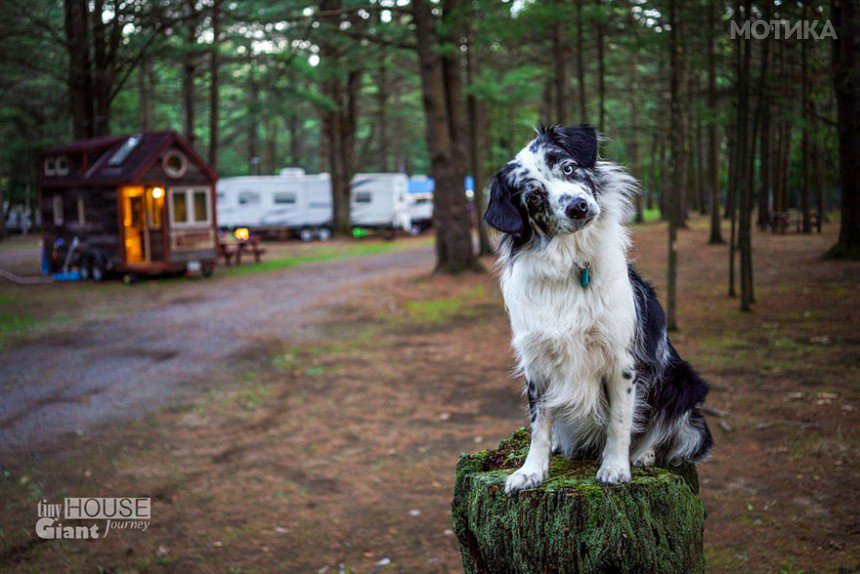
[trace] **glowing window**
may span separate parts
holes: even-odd
[[[172,202],[172,222],[181,224],[187,222],[188,209],[187,208],[187,198],[185,190],[178,190],[171,193]]]
[[[208,221],[208,215],[206,191],[193,191],[194,222],[204,222]]]

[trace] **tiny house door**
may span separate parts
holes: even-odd
[[[162,236],[162,232],[164,205],[164,187],[152,187],[131,186],[122,188],[123,228],[123,239],[125,250],[125,264],[131,264],[164,260],[164,242]]]
[[[147,226],[145,221],[144,188],[137,186],[122,187],[121,195],[122,205],[123,241],[126,264],[131,264],[145,262],[148,258]]]

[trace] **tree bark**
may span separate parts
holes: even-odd
[[[839,238],[836,244],[828,253],[828,257],[860,259],[860,160],[860,75],[860,45],[857,40],[860,36],[860,8],[855,0],[832,0],[831,16],[838,38],[834,40],[832,63],[838,118],[841,194],[841,217]]]
[[[695,466],[689,463],[666,468],[634,469],[631,483],[609,488],[599,485],[595,479],[597,465],[591,461],[571,461],[557,455],[551,459],[548,480],[540,487],[509,496],[504,493],[504,482],[507,474],[522,463],[528,450],[528,431],[521,429],[493,450],[460,457],[457,464],[452,509],[454,528],[460,547],[464,570],[468,574],[519,572],[532,573],[587,574],[634,572],[702,574],[704,570],[703,534],[705,507],[698,495],[698,478]]]
[[[677,231],[681,223],[680,199],[687,193],[686,115],[683,108],[686,100],[685,90],[686,78],[686,58],[682,26],[683,20],[684,0],[678,0],[669,3],[670,39],[670,120],[673,128],[670,132],[670,142],[672,157],[672,184],[666,199],[668,215],[669,229],[668,237],[667,328],[676,331],[678,327],[676,313],[677,269]]]
[[[598,120],[599,132],[605,131],[605,102],[606,98],[605,65],[605,18],[607,14],[603,9],[601,0],[596,0],[596,4],[598,13],[598,20],[595,27],[596,33],[597,54],[598,66],[598,101],[599,107]]]
[[[197,16],[196,1],[188,0],[186,4],[187,14],[186,13],[184,48],[182,62],[182,102],[183,132],[187,140],[193,145],[196,139],[195,128],[195,86],[196,64]]]
[[[577,4],[577,72],[579,99],[579,107],[581,122],[586,123],[589,121],[587,110],[586,85],[585,79],[586,75],[584,56],[584,24],[583,5],[586,0],[576,0]]]
[[[220,52],[221,30],[221,0],[213,0],[212,11],[213,41],[210,50],[210,82],[209,105],[210,109],[209,122],[209,164],[217,173],[218,165],[220,126]]]
[[[492,253],[492,246],[483,217],[485,206],[483,152],[484,148],[483,135],[485,131],[485,111],[483,103],[479,101],[473,90],[470,90],[467,99],[467,105],[469,132],[469,151],[470,169],[474,183],[473,213],[475,218],[475,225],[478,232],[478,256],[488,255]],[[467,74],[467,82],[471,87],[479,74],[479,47],[473,16],[467,24],[467,50],[466,54]]]
[[[69,68],[67,76],[69,96],[68,101],[73,139],[79,139],[94,137],[94,125],[89,31],[89,13],[87,0],[64,0],[64,16],[66,47],[69,59]]]
[[[138,81],[139,115],[139,126],[141,131],[146,131],[150,129],[153,119],[153,82],[152,61],[147,58],[142,61],[137,71]]]
[[[380,66],[378,78],[377,89],[378,122],[379,140],[379,165],[382,172],[389,172],[391,168],[388,119],[388,102],[389,98],[388,87],[389,82],[387,62],[383,61]]]
[[[447,0],[442,2],[441,18],[445,33],[439,33],[430,0],[417,0],[412,2],[412,12],[416,30],[418,55],[426,120],[427,139],[431,162],[431,172],[436,184],[434,195],[434,225],[436,240],[437,271],[453,273],[476,268],[471,235],[468,206],[463,188],[466,171],[464,144],[466,140],[465,119],[459,61],[458,39],[461,35],[463,14],[460,0]],[[445,43],[448,50],[442,49]]]
[[[800,205],[802,220],[802,233],[806,234],[811,233],[810,194],[811,167],[810,163],[811,155],[810,132],[812,120],[811,113],[811,90],[809,72],[809,41],[801,41],[801,82],[803,127],[801,141],[801,186]],[[807,21],[809,12],[807,4],[803,11],[803,19]]]
[[[565,125],[568,121],[568,93],[567,60],[568,54],[565,30],[565,19],[556,17],[552,32],[553,53],[552,57],[553,67],[553,86],[554,116],[550,123]],[[562,0],[554,0],[556,10],[560,12]]]

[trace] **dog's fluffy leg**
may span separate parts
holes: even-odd
[[[506,479],[505,492],[511,494],[523,489],[538,487],[546,480],[551,453],[552,441],[552,427],[553,421],[552,411],[541,404],[539,392],[535,383],[529,380],[527,386],[531,424],[531,439],[529,451],[524,465]]]
[[[597,473],[597,480],[602,483],[611,484],[617,484],[629,481],[631,477],[630,464],[630,447],[636,388],[634,384],[634,370],[630,359],[620,363],[622,367],[606,380],[609,402],[609,421],[607,426],[606,439],[601,466]]]

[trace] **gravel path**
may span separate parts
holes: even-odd
[[[328,306],[346,301],[369,283],[399,276],[427,272],[433,264],[432,248],[423,248],[302,266],[293,269],[201,283],[194,297],[179,297],[173,304],[153,310],[130,314],[120,319],[94,322],[0,353],[0,458],[53,441],[65,433],[84,432],[101,423],[135,417],[205,388],[206,382],[238,357],[252,353],[267,341],[283,340],[301,335],[307,324]]]

